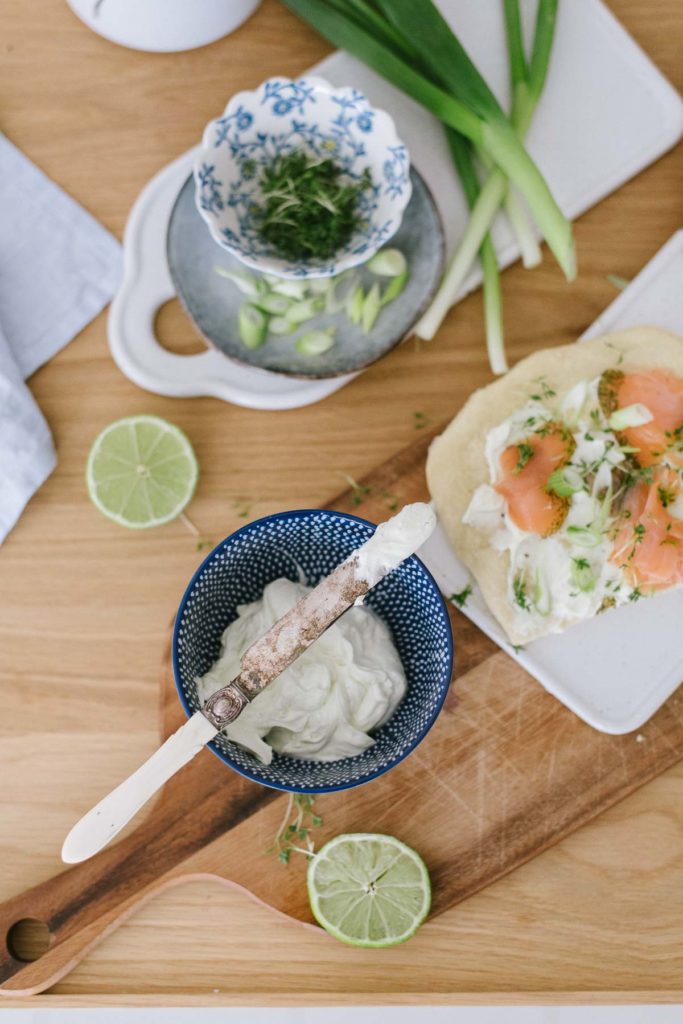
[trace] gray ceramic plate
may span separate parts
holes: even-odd
[[[399,230],[389,243],[402,251],[409,262],[410,278],[402,294],[383,309],[368,335],[352,325],[344,313],[319,315],[288,336],[270,336],[260,348],[250,350],[241,342],[236,325],[238,308],[245,298],[234,284],[216,273],[215,266],[245,269],[237,260],[213,241],[195,206],[195,188],[192,176],[187,179],[176,200],[169,223],[167,239],[168,265],[178,296],[201,335],[231,359],[268,371],[303,378],[327,378],[358,371],[382,357],[402,340],[427,306],[442,276],[445,255],[443,231],[433,198],[420,175],[411,168],[413,191]],[[303,331],[331,324],[336,326],[335,343],[324,355],[304,357],[295,350],[294,341]],[[383,287],[387,282],[361,268],[359,280],[366,288],[371,281],[379,280]]]

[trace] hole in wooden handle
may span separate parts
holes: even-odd
[[[172,298],[162,305],[158,310],[155,317],[154,332],[159,345],[166,350],[179,355],[192,355],[206,351],[207,346],[204,340],[196,333],[196,329],[189,320],[177,298]]]
[[[10,928],[7,934],[7,948],[14,959],[24,962],[32,962],[38,960],[49,948],[51,935],[48,925],[44,922],[34,918],[24,918],[14,923]]]

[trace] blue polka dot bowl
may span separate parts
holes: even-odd
[[[452,675],[453,645],[448,610],[433,578],[417,556],[410,557],[367,595],[366,602],[390,628],[408,683],[406,695],[390,719],[372,735],[376,743],[359,755],[332,762],[308,761],[275,753],[268,767],[220,733],[209,745],[215,754],[241,775],[272,788],[294,792],[322,793],[354,787],[380,776],[402,761],[424,739],[442,707]],[[258,519],[229,536],[208,555],[190,582],[179,607],[173,637],[173,667],[178,694],[188,716],[200,708],[194,679],[205,674],[220,654],[222,632],[237,616],[237,606],[259,599],[267,583],[284,576],[297,581],[301,569],[308,584],[314,586],[374,533],[375,526],[360,518],[338,512],[299,509]]]
[[[222,116],[207,124],[194,166],[196,205],[214,240],[250,268],[286,278],[330,277],[365,262],[397,232],[412,190],[407,149],[397,135],[394,123],[389,114],[370,105],[365,96],[353,87],[336,88],[320,77],[310,76],[301,79],[271,78],[253,91],[240,92],[230,100]],[[359,180],[367,168],[373,184],[358,197],[359,226],[346,245],[329,258],[292,261],[280,258],[260,236],[255,216],[263,202],[260,183],[264,168],[279,156],[301,149],[313,157],[334,159],[350,182]]]

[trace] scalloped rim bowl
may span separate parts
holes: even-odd
[[[194,166],[196,205],[214,240],[251,269],[287,278],[331,277],[366,261],[397,232],[411,192],[409,155],[389,114],[372,106],[361,92],[351,87],[336,88],[320,77],[308,76],[298,79],[270,78],[255,90],[240,92],[231,98],[222,116],[208,123]],[[358,178],[368,167],[373,185],[358,199],[363,222],[348,244],[330,259],[292,262],[276,256],[260,238],[252,217],[262,198],[259,187],[260,171],[278,155],[303,148],[312,155],[333,157],[351,178]]]

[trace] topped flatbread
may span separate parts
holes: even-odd
[[[441,521],[458,556],[473,574],[489,607],[513,644],[523,644],[619,605],[650,597],[660,590],[683,584],[683,339],[657,328],[641,327],[614,333],[588,342],[539,351],[521,362],[509,374],[475,393],[443,433],[433,441],[427,460],[427,482]]]

